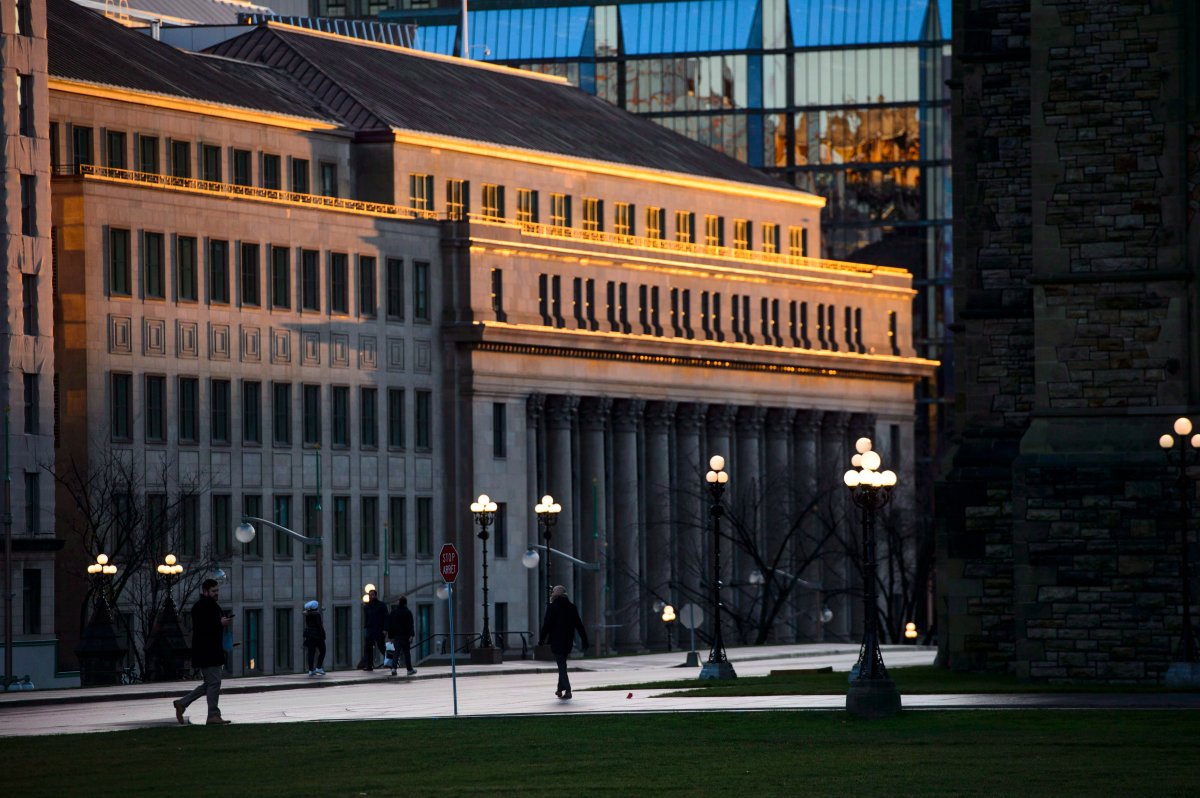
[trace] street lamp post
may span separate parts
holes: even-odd
[[[251,522],[259,523],[282,532],[307,545],[320,548],[323,544],[320,534],[314,537],[309,537],[269,520],[252,516],[243,516],[239,524],[234,531],[236,540],[240,543],[247,544],[253,541],[256,535],[256,530]],[[323,552],[317,552],[316,560],[316,600],[320,603],[322,598]],[[318,499],[318,512],[320,508]]]
[[[872,448],[871,439],[863,437],[856,442],[856,452],[851,461],[854,468],[845,473],[844,482],[850,490],[853,502],[862,510],[863,544],[862,572],[864,583],[864,635],[857,666],[857,674],[850,682],[847,698],[847,710],[854,715],[867,718],[890,717],[899,712],[901,705],[900,695],[884,666],[879,641],[875,562],[875,536],[874,529],[876,513],[886,505],[897,481],[896,474],[889,470],[880,472],[881,458]]]
[[[111,602],[109,581],[116,575],[118,568],[103,552],[86,568],[93,584],[93,592],[97,595],[91,617],[83,631],[80,642],[75,651],[80,662],[81,687],[120,684],[120,663],[127,651],[117,639],[110,613]]]
[[[732,665],[726,658],[722,635],[721,603],[720,530],[720,519],[724,512],[721,500],[730,475],[724,470],[725,460],[721,455],[715,455],[710,458],[709,464],[710,468],[705,477],[711,500],[709,511],[712,525],[713,571],[713,627],[712,646],[709,657],[702,669],[699,678],[703,680],[730,679],[736,678],[736,673]]]
[[[1181,439],[1179,448],[1175,450],[1175,437],[1168,433],[1159,437],[1159,444],[1168,458],[1168,462],[1177,468],[1176,480],[1180,499],[1180,525],[1181,547],[1180,574],[1182,585],[1182,629],[1177,661],[1171,663],[1165,676],[1165,685],[1173,687],[1200,687],[1200,662],[1196,637],[1191,618],[1191,577],[1189,528],[1191,498],[1195,487],[1187,473],[1188,468],[1200,462],[1200,433],[1194,434],[1192,422],[1187,417],[1179,417],[1173,423],[1173,432]]]
[[[671,640],[671,626],[677,617],[673,606],[665,603],[661,610],[661,619],[664,624],[666,636],[667,650],[668,654],[672,651]]]
[[[177,679],[183,667],[183,653],[187,647],[179,621],[177,609],[173,599],[173,583],[184,570],[174,554],[168,553],[163,562],[157,565],[156,570],[162,579],[166,595],[163,609],[155,623],[149,648],[153,655],[156,677],[164,680]]]
[[[469,507],[479,527],[478,538],[482,541],[483,613],[483,627],[479,646],[472,649],[472,664],[498,664],[502,662],[502,652],[497,648],[493,647],[492,642],[489,619],[487,542],[489,538],[488,528],[493,522],[499,506],[486,494],[481,494]]]
[[[545,567],[545,584],[548,600],[553,588],[551,562],[551,541],[553,528],[557,521],[562,508],[561,504],[556,503],[551,495],[547,494],[534,507],[537,516],[542,539],[546,548]]]

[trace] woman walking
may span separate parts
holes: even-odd
[[[304,607],[304,623],[303,640],[306,653],[306,661],[310,677],[325,675],[323,664],[326,651],[326,634],[321,616],[318,602],[314,600],[306,603]]]

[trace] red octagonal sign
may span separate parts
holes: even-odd
[[[454,583],[457,579],[459,568],[459,564],[458,553],[454,545],[450,543],[445,543],[441,549],[439,557],[439,563],[440,575],[445,583]]]

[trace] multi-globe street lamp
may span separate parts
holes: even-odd
[[[562,510],[562,506],[554,500],[552,496],[547,494],[536,504],[534,509],[537,516],[542,539],[546,550],[545,565],[545,584],[548,600],[553,588],[551,562],[551,545],[552,531]]]
[[[155,678],[166,679],[176,679],[182,670],[184,656],[187,646],[179,620],[178,613],[173,597],[173,583],[184,572],[184,567],[173,553],[168,553],[155,569],[161,578],[166,596],[161,614],[157,620],[149,646],[155,671]]]
[[[851,492],[852,501],[862,510],[863,548],[862,572],[864,583],[864,634],[855,677],[851,680],[847,696],[847,710],[856,716],[873,718],[893,716],[901,709],[900,696],[883,663],[878,630],[878,602],[876,588],[875,520],[877,512],[885,506],[897,481],[896,474],[891,470],[880,471],[881,457],[872,448],[872,441],[866,437],[857,439],[856,452],[851,461],[853,468],[844,474],[844,482]]]
[[[91,616],[81,635],[80,643],[75,650],[80,662],[81,686],[115,685],[120,683],[121,663],[127,651],[115,635],[110,612],[112,602],[111,581],[117,574],[118,568],[105,553],[99,553],[94,562],[87,566],[87,572],[93,583],[92,590],[97,596]]]
[[[1179,659],[1169,666],[1165,679],[1167,686],[1200,686],[1200,663],[1197,641],[1191,618],[1191,579],[1189,526],[1191,501],[1194,485],[1187,472],[1188,468],[1200,463],[1200,433],[1193,434],[1193,424],[1186,416],[1175,419],[1173,426],[1174,435],[1169,433],[1161,435],[1158,442],[1166,455],[1169,463],[1177,469],[1176,479],[1180,500],[1180,525],[1181,547],[1180,572],[1182,592],[1182,620],[1181,639],[1178,653]],[[1175,436],[1181,438],[1177,449]]]
[[[479,527],[478,537],[482,542],[483,610],[483,629],[478,647],[472,650],[472,662],[498,663],[502,661],[499,650],[493,647],[489,619],[487,543],[489,536],[488,529],[492,524],[499,505],[486,494],[481,494],[469,507]]]
[[[732,665],[726,658],[722,636],[721,611],[720,520],[723,514],[722,497],[729,478],[728,473],[724,470],[725,460],[721,455],[713,455],[708,462],[710,468],[705,477],[711,500],[709,511],[712,528],[713,576],[713,625],[712,646],[709,657],[702,669],[699,678],[703,680],[728,679],[736,678],[736,673]]]

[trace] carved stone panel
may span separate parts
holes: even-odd
[[[271,328],[271,360],[273,363],[286,364],[291,362],[291,334],[289,330],[277,328]]]
[[[177,320],[176,329],[177,356],[183,358],[197,358],[199,354],[198,322]]]
[[[349,335],[340,333],[333,333],[331,336],[331,365],[338,367],[349,367]]]
[[[366,336],[360,335],[358,341],[358,368],[372,370],[376,369],[378,364],[377,339],[375,336]]]
[[[228,324],[219,324],[209,322],[209,359],[229,360],[231,348],[230,337],[230,328]]]
[[[301,355],[301,364],[307,366],[319,366],[321,361],[320,353],[321,351],[321,337],[319,332],[313,331],[301,331],[301,344],[302,348]]]
[[[432,363],[432,346],[430,340],[419,340],[414,341],[414,371],[427,373],[431,371]]]
[[[109,316],[109,352],[115,354],[132,354],[132,322],[130,317],[126,316]]]
[[[386,342],[387,348],[387,367],[389,371],[403,371],[405,367],[405,356],[404,339],[398,338],[388,338]]]
[[[165,323],[163,319],[143,318],[143,351],[146,356],[165,356],[166,352],[165,331]]]
[[[261,348],[261,332],[259,328],[255,327],[241,326],[241,359],[245,362],[260,362],[262,357]]]

